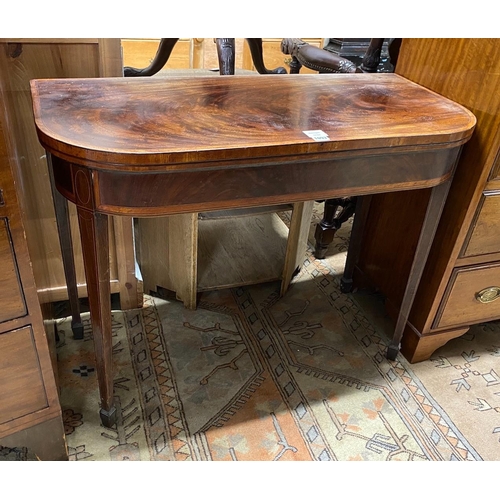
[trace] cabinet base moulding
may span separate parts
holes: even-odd
[[[401,345],[401,352],[410,363],[416,363],[421,361],[428,360],[437,349],[443,346],[450,340],[461,336],[469,330],[468,326],[452,330],[443,331],[431,334],[424,335],[418,332],[409,324],[407,324],[403,337]]]

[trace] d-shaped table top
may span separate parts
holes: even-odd
[[[214,161],[228,160],[236,161],[275,157],[291,158],[302,154],[324,158],[340,152],[383,148],[410,149],[416,147],[453,147],[469,139],[476,121],[473,114],[458,104],[395,74],[320,74],[316,75],[272,75],[205,77],[188,78],[182,77],[71,79],[32,80],[31,84],[35,121],[40,141],[47,150],[64,159],[95,168],[150,171],[181,169],[188,164],[202,168]]]
[[[351,284],[363,230],[371,194],[389,191],[432,188],[388,355],[395,358],[462,145],[471,137],[476,120],[473,114],[461,106],[395,74],[326,75],[286,75],[222,76],[218,78],[138,78],[35,80],[31,82],[35,121],[41,145],[47,150],[56,189],[77,206],[96,354],[96,362],[101,398],[101,418],[106,427],[114,424],[116,417],[113,394],[108,232],[108,215],[155,216],[326,199],[342,195],[361,196],[360,210],[356,214],[342,282]]]

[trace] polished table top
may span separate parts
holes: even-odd
[[[78,166],[93,169],[93,207],[102,213],[142,216],[250,207],[365,194],[436,186],[451,175],[457,148],[469,139],[475,124],[475,117],[463,107],[395,74],[369,74],[333,75],[284,75],[226,76],[218,78],[134,78],[35,80],[31,82],[36,126],[41,144],[57,158]],[[76,204],[78,185],[69,185],[67,166],[54,165],[59,191]],[[321,131],[324,141],[308,135],[308,131]],[[122,175],[127,172],[145,174],[140,179]]]
[[[299,202],[343,196],[360,196],[361,204],[356,214],[342,283],[350,284],[360,246],[370,195],[382,192],[431,188],[425,216],[388,356],[395,358],[462,145],[471,137],[476,119],[467,109],[395,74],[287,75],[222,76],[218,78],[138,78],[35,80],[31,82],[35,122],[39,139],[47,151],[56,195],[56,213],[67,213],[61,203],[69,200],[76,204],[83,250],[101,400],[101,420],[110,427],[117,418],[113,400],[111,321],[109,278],[108,215],[153,216]]]
[[[36,124],[41,142],[52,152],[95,168],[130,170],[173,170],[187,164],[191,167],[209,167],[212,161],[312,155],[324,158],[336,152],[385,148],[409,148],[413,146],[435,146],[459,142],[469,136],[475,123],[475,117],[463,107],[395,74],[330,74],[326,75],[288,75],[226,76],[218,78],[133,78],[36,80],[31,82]],[[321,129],[328,137],[327,141],[315,141],[303,132]]]

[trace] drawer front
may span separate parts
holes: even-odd
[[[461,257],[469,257],[479,255],[485,255],[500,252],[500,193],[496,191],[494,192],[485,192],[480,202],[478,212],[465,243]]]
[[[13,319],[25,316],[27,312],[14,253],[8,223],[8,219],[4,217],[0,217],[0,323]]]
[[[500,263],[460,268],[454,270],[436,318],[434,328],[440,328],[473,324],[500,318]]]
[[[0,424],[4,423],[45,408],[48,404],[37,353],[35,346],[31,327],[28,326],[20,329],[0,334]]]

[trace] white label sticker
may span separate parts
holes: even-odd
[[[303,131],[303,133],[312,139],[316,141],[330,141],[329,137],[324,131],[320,130],[310,130],[308,131]]]

